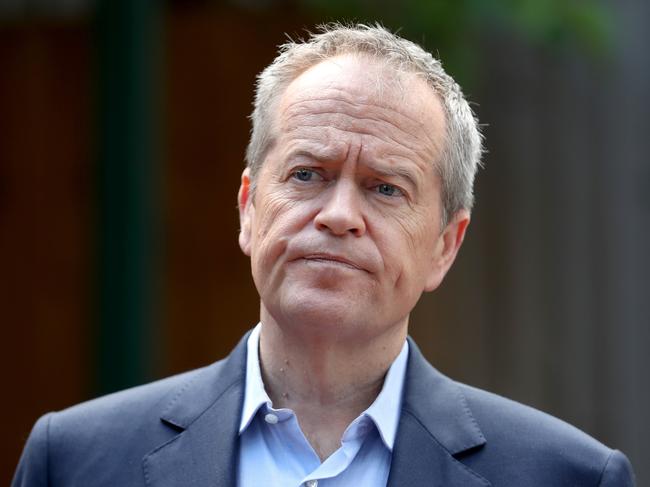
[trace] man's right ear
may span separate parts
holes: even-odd
[[[251,230],[252,220],[254,216],[255,209],[251,198],[250,189],[250,171],[247,167],[243,172],[241,178],[241,183],[238,194],[238,204],[240,223],[239,244],[241,249],[245,255],[250,256],[251,242]]]

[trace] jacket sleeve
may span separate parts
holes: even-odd
[[[609,458],[607,463],[603,471],[599,485],[599,487],[634,487],[636,484],[632,467],[627,457],[621,452],[617,450],[614,450]]]
[[[48,460],[49,426],[52,413],[42,417],[37,421],[32,430],[23,451],[12,482],[11,487],[49,487],[48,470]]]

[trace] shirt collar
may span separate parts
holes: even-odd
[[[245,392],[241,420],[239,428],[240,436],[246,429],[261,406],[266,405],[270,406],[271,401],[264,387],[261,372],[259,360],[259,339],[261,328],[261,323],[258,323],[249,336],[247,343],[247,355]]]
[[[371,418],[375,424],[386,447],[392,451],[395,440],[401,410],[402,396],[409,349],[407,340],[405,342],[400,352],[391,365],[386,375],[382,389],[375,400],[363,414]]]
[[[409,349],[407,340],[391,365],[386,375],[382,389],[373,403],[360,415],[368,417],[374,422],[384,443],[388,449],[392,451],[395,440],[401,409],[401,401]],[[245,431],[259,409],[263,405],[271,406],[271,401],[264,387],[259,360],[259,338],[262,324],[258,324],[251,333],[247,342],[247,357],[245,393],[239,430],[240,435]]]

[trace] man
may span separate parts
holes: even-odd
[[[14,480],[14,486],[215,486],[219,485],[338,486],[631,486],[635,481],[627,458],[557,419],[508,400],[455,382],[431,368],[407,336],[408,318],[422,292],[436,289],[455,259],[470,219],[473,179],[481,155],[481,140],[475,119],[458,86],[428,52],[378,27],[333,25],[304,43],[285,45],[280,55],[259,77],[253,118],[253,129],[238,197],[241,226],[239,245],[251,260],[252,274],[261,299],[260,324],[246,336],[228,358],[203,369],[103,398],[40,418],[30,436]]]

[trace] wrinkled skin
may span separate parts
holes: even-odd
[[[444,112],[436,95],[423,81],[412,75],[391,76],[387,69],[368,59],[346,55],[324,61],[301,74],[287,88],[278,105],[274,130],[276,139],[259,173],[254,195],[249,194],[249,170],[244,171],[239,196],[241,226],[240,247],[250,257],[253,277],[261,298],[261,322],[273,322],[291,333],[306,333],[352,343],[366,341],[391,334],[405,336],[409,314],[422,293],[437,288],[457,254],[470,216],[464,209],[455,215],[445,228],[441,228],[441,187],[435,164],[439,161],[445,130]],[[389,80],[379,86],[378,77]]]

